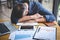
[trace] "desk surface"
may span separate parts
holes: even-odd
[[[57,28],[57,40],[60,40],[60,27],[57,25],[54,26]],[[7,35],[0,36],[0,40],[8,40],[10,34],[5,34]],[[43,24],[42,23],[42,25],[43,25]],[[18,28],[18,27],[17,26],[17,28]]]

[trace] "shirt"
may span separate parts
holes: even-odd
[[[45,17],[47,22],[51,22],[55,20],[55,18],[53,14],[54,13],[49,12],[48,10],[44,8],[40,2],[30,2],[29,5],[29,15],[31,15],[32,13],[32,15],[36,13],[40,13],[39,14],[44,16]]]

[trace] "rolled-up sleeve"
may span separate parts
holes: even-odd
[[[37,2],[36,3],[38,10],[39,13],[44,16],[47,22],[51,22],[56,20],[54,15],[52,15],[54,14],[50,12],[43,7],[41,3]]]
[[[47,22],[51,22],[55,21],[55,19],[54,15],[46,15],[43,17],[45,17]]]

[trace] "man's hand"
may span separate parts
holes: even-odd
[[[33,15],[31,15],[32,20],[33,19],[36,19],[44,17],[43,16],[37,13]]]
[[[27,23],[36,23],[36,21],[34,20],[29,20],[25,21],[27,20],[22,21],[24,20],[18,22]]]
[[[45,23],[46,21],[47,20],[43,17],[39,18],[34,20],[39,23],[40,22],[41,23]]]
[[[49,22],[43,23],[47,26],[52,26],[56,25],[56,22],[54,21],[53,22]]]

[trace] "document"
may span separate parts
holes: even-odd
[[[32,38],[35,32],[36,31],[30,30],[22,30],[20,31],[16,31],[10,34],[10,35],[9,39],[14,40],[34,40]]]
[[[33,37],[34,39],[45,40],[56,40],[56,28],[52,27],[39,27],[35,33]]]
[[[26,26],[26,25],[28,26],[31,25],[29,26],[33,25],[31,26],[40,25],[37,23],[18,23],[15,25]]]

